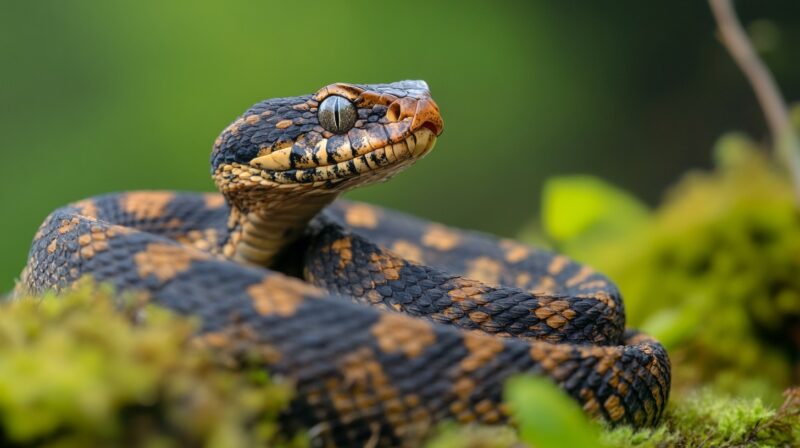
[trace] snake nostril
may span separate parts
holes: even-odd
[[[395,122],[400,121],[401,117],[401,106],[399,102],[395,101],[388,108],[386,114],[386,118],[391,122]]]

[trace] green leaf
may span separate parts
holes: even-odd
[[[599,441],[599,431],[588,419],[576,402],[567,395],[548,379],[529,376],[519,376],[509,379],[506,384],[505,400],[509,405],[513,415],[519,426],[520,437],[522,441],[538,448],[576,447],[593,448],[602,446]]]
[[[676,308],[670,308],[653,312],[642,325],[641,329],[646,333],[657,339],[667,349],[673,349],[678,347],[694,334],[702,324],[702,319],[708,314],[699,312],[696,306],[685,306]]]
[[[641,224],[649,217],[648,209],[638,200],[624,191],[600,179],[589,176],[566,176],[549,179],[545,185],[543,195],[543,227],[550,237],[559,242],[564,242],[581,237],[590,232],[623,232]]]

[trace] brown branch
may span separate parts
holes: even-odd
[[[755,51],[747,35],[737,17],[731,0],[708,0],[719,29],[721,40],[750,83],[765,116],[775,147],[776,152],[786,165],[791,175],[797,197],[800,202],[800,144],[792,127],[787,107],[772,75]]]

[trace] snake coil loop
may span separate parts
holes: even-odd
[[[22,281],[33,292],[65,289],[87,274],[122,291],[134,291],[177,313],[198,317],[202,323],[196,340],[220,350],[262,353],[263,368],[293,380],[298,394],[284,418],[287,427],[317,427],[319,438],[327,445],[360,446],[368,441],[383,446],[417,446],[439,421],[501,423],[509,417],[502,401],[502,383],[511,375],[527,373],[549,377],[582,404],[587,413],[618,423],[643,426],[656,424],[666,406],[670,385],[670,363],[664,348],[646,335],[625,329],[623,302],[617,289],[606,277],[561,255],[480,234],[453,229],[366,204],[334,200],[345,190],[390,178],[431,151],[444,126],[438,108],[422,80],[372,85],[332,84],[311,95],[274,99],[256,104],[224,130],[215,143],[211,159],[213,176],[222,195],[148,191],[108,194],[59,208],[44,221],[34,240]]]

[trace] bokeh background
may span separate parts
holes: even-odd
[[[423,162],[391,182],[352,193],[352,197],[400,209],[446,223],[512,236],[538,216],[542,183],[547,177],[567,173],[590,173],[617,184],[653,205],[686,168],[710,166],[712,143],[726,130],[739,128],[760,139],[766,134],[763,121],[748,85],[714,36],[714,24],[705,2],[583,2],[531,1],[455,2],[435,1],[369,2],[207,1],[181,2],[142,0],[135,2],[4,2],[0,19],[0,144],[3,170],[0,179],[0,290],[8,290],[22,267],[33,232],[49,211],[64,203],[103,192],[134,189],[212,190],[207,157],[216,134],[251,104],[264,98],[309,93],[332,81],[381,82],[409,78],[427,79],[443,112],[447,128],[435,151]],[[738,1],[739,12],[788,98],[800,98],[800,3],[794,0]]]

